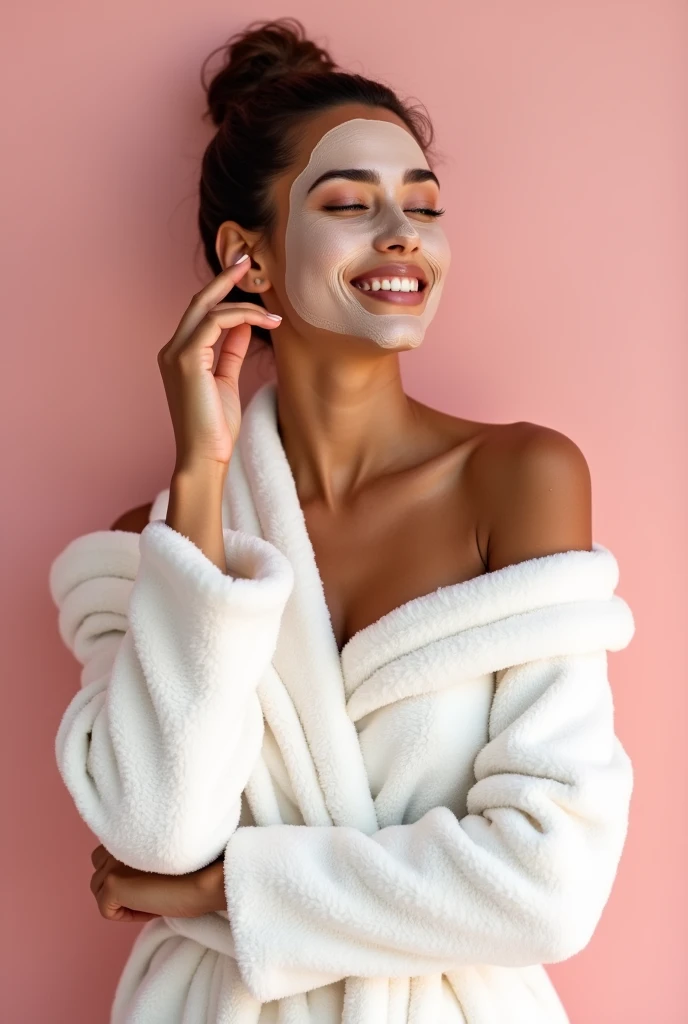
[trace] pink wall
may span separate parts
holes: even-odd
[[[293,0],[288,8],[351,69],[380,77],[427,104],[446,158],[439,166],[453,255],[453,283],[421,350],[402,356],[407,390],[419,399],[460,415],[493,421],[532,420],[571,435],[588,457],[594,484],[595,538],[613,548],[621,567],[619,591],[634,610],[638,632],[628,649],[609,658],[619,734],[635,764],[636,784],[628,843],[611,899],[589,948],[550,971],[575,1024],[678,1024],[688,1019],[686,862],[686,426],[686,183],[688,176],[685,91],[688,6],[680,0],[493,0],[395,5],[354,0],[330,13],[314,0]],[[5,682],[3,805],[10,829],[3,911],[5,1021],[104,1022],[117,976],[137,929],[101,920],[89,889],[94,838],[78,818],[56,770],[52,745],[60,717],[77,685],[77,666],[59,639],[46,581],[49,563],[70,538],[98,528],[168,484],[173,462],[173,438],[155,356],[207,273],[196,250],[194,193],[198,163],[209,130],[200,123],[199,67],[204,56],[249,18],[285,14],[283,4],[167,3],[163,6],[123,0],[112,5],[44,1],[13,8],[2,54],[4,217],[3,314],[4,568]]]

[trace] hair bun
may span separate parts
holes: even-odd
[[[296,18],[285,17],[276,20],[254,21],[243,30],[230,37],[227,43],[213,51],[204,62],[201,77],[202,83],[207,95],[208,110],[214,124],[219,127],[223,123],[229,106],[235,104],[247,95],[286,75],[324,73],[335,70],[337,66],[327,51],[306,37],[304,26]],[[208,60],[221,50],[225,57],[224,65],[214,76],[210,83],[206,84],[203,74]]]

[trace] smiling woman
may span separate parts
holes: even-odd
[[[365,292],[372,292],[369,298],[377,301],[409,305],[418,305],[423,301],[420,296],[428,286],[428,278],[424,269],[419,263],[407,263],[389,262],[364,271],[348,279],[350,284]],[[385,183],[379,171],[372,169],[348,168],[325,171],[307,188],[307,196],[324,183],[342,180],[382,188]],[[317,208],[328,211],[373,210],[377,197],[373,196],[372,202],[361,189],[368,203],[349,201],[344,197],[330,196],[331,203],[321,202]],[[411,184],[418,185],[433,182],[439,191],[439,181],[434,172],[426,168],[406,168],[401,175],[400,185],[402,189]],[[425,218],[439,218],[446,211],[427,206],[404,207],[405,212]],[[381,132],[366,153],[371,154],[382,139]],[[428,197],[421,195],[417,202],[429,202]],[[367,124],[361,122],[360,131],[367,130]],[[377,290],[388,294],[376,295]],[[404,202],[413,202],[405,197]],[[330,142],[336,146],[336,139]]]
[[[430,172],[423,151],[407,128],[392,120],[368,117],[352,117],[326,131],[311,151],[307,165],[291,183],[285,242],[285,290],[293,308],[302,319],[315,326],[354,337],[369,338],[385,348],[407,348],[419,345],[436,311],[450,262],[449,242],[434,216],[425,212],[438,190],[437,178]],[[429,285],[420,291],[402,290],[401,279],[415,277]],[[363,275],[378,283],[377,293],[350,286]],[[392,310],[396,304],[412,307],[405,315]],[[337,167],[351,168],[342,176]]]
[[[543,965],[572,956],[588,943],[607,901],[624,843],[632,783],[631,761],[615,735],[606,655],[627,645],[635,629],[629,607],[614,593],[619,570],[611,550],[592,542],[590,479],[584,454],[566,436],[536,423],[481,423],[440,412],[411,398],[403,390],[398,353],[419,346],[437,310],[451,264],[436,176],[429,162],[430,125],[384,85],[339,71],[292,19],[251,27],[232,42],[207,94],[217,133],[204,154],[198,220],[214,279],[193,296],[173,336],[157,353],[178,449],[172,481],[147,508],[72,542],[53,562],[50,582],[64,640],[83,665],[82,686],[63,716],[55,743],[59,769],[80,813],[101,843],[93,855],[92,891],[107,920],[145,920],[116,989],[110,1024],[278,1024],[512,1024],[566,1024],[567,1016]],[[276,375],[242,411],[237,380],[253,331],[273,339]]]
[[[436,209],[440,182],[428,162],[435,133],[425,111],[400,100],[389,87],[359,75],[339,71],[328,53],[305,38],[302,26],[294,19],[285,18],[239,36],[224,50],[228,62],[208,86],[209,111],[218,130],[204,154],[200,190],[199,224],[208,263],[216,273],[230,261],[240,241],[230,230],[240,228],[251,245],[253,275],[234,288],[228,299],[259,301],[273,287],[257,257],[280,235],[280,210],[295,207],[284,188],[293,187],[301,205],[292,219],[292,240],[296,241],[305,226],[303,219],[314,213],[337,220],[388,219],[391,206],[402,219],[402,232],[414,224],[424,226],[444,212]],[[343,125],[335,138],[323,139],[322,123],[336,128],[343,119],[336,114],[343,105],[351,107],[344,122],[357,116],[386,122],[407,134],[414,147],[392,134],[397,146],[391,163],[366,160],[366,142],[373,139],[378,158],[382,137],[360,122],[357,136]],[[258,326],[253,335],[271,345],[271,334]],[[385,272],[403,278],[407,273],[395,267]],[[298,183],[290,172],[296,167],[301,172]],[[218,233],[226,247],[218,254]],[[299,303],[302,318],[310,306]],[[378,314],[391,312],[376,303]],[[372,295],[363,300],[371,310]],[[338,147],[349,135],[349,145]],[[324,278],[319,267],[316,282]],[[345,292],[341,281],[339,297]]]

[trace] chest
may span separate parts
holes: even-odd
[[[339,650],[356,633],[408,601],[432,592],[440,587],[464,581],[483,574],[486,568],[478,546],[478,505],[465,478],[460,462],[446,460],[446,464],[381,482],[359,498],[353,506],[336,514],[315,504],[304,508],[304,514]]]

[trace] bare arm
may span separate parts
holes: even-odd
[[[194,469],[176,470],[172,477],[166,522],[168,526],[187,537],[226,575],[227,567],[221,519],[222,493],[227,470],[226,466],[208,462]]]
[[[205,468],[195,473],[188,471],[174,473],[171,483],[166,523],[173,529],[187,537],[226,575],[227,569],[222,531],[221,510],[222,491],[225,474],[216,471],[212,468]],[[152,506],[151,502],[126,511],[112,525],[110,529],[140,534],[148,524]]]

